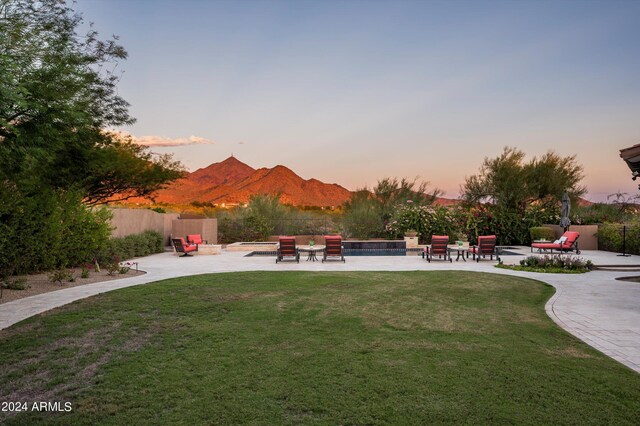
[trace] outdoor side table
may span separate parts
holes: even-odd
[[[306,260],[308,261],[312,261],[314,262],[318,260],[317,255],[318,252],[323,252],[326,246],[322,245],[312,245],[314,246],[306,245],[302,245],[304,246],[299,246],[298,249],[300,252],[307,253],[308,256]]]
[[[448,245],[447,248],[448,249],[450,258],[452,258],[452,253],[455,251],[457,254],[456,261],[459,261],[460,257],[462,260],[466,262],[466,253],[467,253],[469,249],[469,245],[468,244],[464,244],[460,246],[456,244],[454,245]]]

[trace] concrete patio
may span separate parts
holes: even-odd
[[[595,348],[632,369],[640,373],[640,283],[619,281],[614,278],[640,275],[640,266],[636,272],[593,271],[585,274],[550,274],[519,272],[495,268],[495,262],[442,262],[436,261],[429,263],[417,256],[367,257],[363,256],[347,257],[347,262],[306,262],[303,257],[300,263],[275,263],[275,258],[259,256],[246,257],[246,252],[224,252],[220,255],[179,257],[172,253],[164,253],[138,259],[140,269],[148,273],[135,277],[80,286],[34,296],[0,305],[0,329],[6,328],[32,316],[86,297],[117,289],[175,277],[211,273],[250,271],[397,271],[462,270],[511,275],[536,279],[554,286],[557,291],[545,306],[547,313],[558,325]],[[614,265],[627,266],[640,265],[640,256],[619,257],[614,253],[595,251],[582,251],[581,258],[590,259],[595,265]],[[502,257],[506,264],[513,264],[531,254],[529,247],[519,247],[509,251],[520,254]]]

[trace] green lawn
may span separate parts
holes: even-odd
[[[441,271],[436,272],[352,273],[276,272],[217,274],[175,279],[116,291],[81,301],[0,332],[0,401],[70,401],[73,411],[59,414],[26,413],[12,416],[0,412],[0,424],[32,424],[39,421],[62,424],[202,424],[423,424],[437,422],[457,423],[580,424],[636,424],[640,416],[640,375],[595,351],[556,326],[544,313],[544,304],[554,290],[538,281],[500,275]]]

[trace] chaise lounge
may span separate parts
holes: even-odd
[[[496,239],[497,239],[495,235],[491,235],[487,236],[479,236],[477,245],[472,246],[469,250],[467,254],[471,253],[473,256],[472,260],[479,262],[481,257],[486,258],[486,256],[490,256],[490,260],[493,260],[493,256],[495,255],[497,261],[501,261],[500,260],[498,253],[496,249]]]
[[[452,261],[448,248],[449,236],[441,236],[433,235],[432,237],[431,244],[425,248],[424,255],[429,264],[435,255],[442,259],[446,261],[447,260]]]
[[[575,249],[577,255],[581,253],[578,247],[578,239],[580,235],[579,232],[571,231],[567,231],[557,240],[553,242],[545,243],[533,243],[531,248],[536,248],[542,251],[549,250],[552,254],[554,250],[558,250],[561,254],[566,253]]]
[[[334,258],[334,260],[345,262],[342,245],[342,240],[341,236],[325,236],[325,247],[322,262],[327,261],[329,257]]]
[[[281,262],[285,260],[285,258],[293,258],[289,260],[297,261],[295,262],[299,263],[300,256],[296,244],[295,237],[290,237],[280,236],[279,239],[279,243],[276,254],[276,263]]]

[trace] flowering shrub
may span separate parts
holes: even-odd
[[[563,255],[558,254],[556,255],[530,256],[520,261],[520,266],[536,269],[542,269],[546,270],[551,269],[560,269],[574,271],[592,270],[593,265],[590,260],[585,261],[583,258],[577,256]]]
[[[460,224],[454,210],[443,207],[438,207],[419,205],[409,202],[395,206],[392,216],[385,228],[386,232],[393,238],[400,238],[406,232],[410,230],[415,230],[421,242],[429,242],[432,235],[448,235],[452,241],[458,238],[460,231]]]

